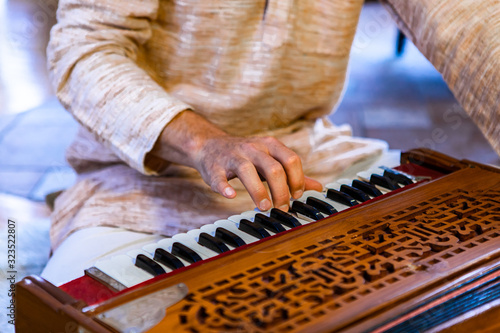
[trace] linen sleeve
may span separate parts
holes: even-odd
[[[500,0],[380,0],[386,7],[396,20],[400,28],[406,35],[440,72],[457,99],[468,114],[482,131],[499,156],[500,154]]]
[[[150,39],[152,32],[151,25],[158,11],[158,0],[99,0],[60,0],[57,14],[58,22],[51,31],[51,36],[47,52],[50,77],[59,99],[64,106],[83,126],[108,147],[122,160],[135,169],[144,174],[155,174],[155,170],[145,166],[145,157],[152,148],[166,125],[179,113],[191,107],[167,93],[138,63],[142,46]]]

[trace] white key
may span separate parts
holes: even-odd
[[[135,262],[137,255],[142,254],[151,259],[154,260],[154,258],[152,254],[148,252],[143,249],[135,249],[130,251],[129,252],[128,250],[127,255],[133,259],[134,265],[135,263]],[[164,269],[166,273],[170,272],[173,270],[168,267],[164,265],[159,262],[155,261],[157,263]]]
[[[302,224],[302,225],[310,223],[315,221],[307,217],[303,217],[299,216],[296,214],[290,212],[286,212],[291,215],[298,220],[298,222]],[[290,229],[290,228],[284,225],[283,225],[285,228]],[[293,199],[290,204],[290,207],[293,203]],[[265,214],[268,216],[270,216],[270,212],[269,214]]]
[[[159,246],[159,244],[157,243],[149,243],[151,244],[144,245],[142,248],[143,250],[152,255],[154,255],[154,253]]]
[[[342,184],[341,184],[337,182],[332,182],[334,183],[329,183],[325,185],[325,188],[339,191]]]
[[[117,256],[104,260],[96,262],[94,266],[112,278],[116,280],[126,286],[131,287],[138,284],[153,278],[153,275],[150,274],[139,268],[135,266],[134,261],[130,256],[126,255],[117,255]]]
[[[340,179],[336,181],[336,182],[343,185],[343,184],[347,185],[352,186],[352,180],[344,179]],[[380,174],[378,171],[376,172],[372,172],[370,171],[370,175],[375,173],[378,174],[382,175],[383,174],[383,170]],[[384,191],[388,191],[387,189],[381,188],[377,186],[375,186],[383,191],[380,192],[385,193]],[[372,198],[374,197],[367,194],[370,198]],[[376,171],[377,169],[370,169],[370,170],[374,170]],[[367,182],[369,182],[368,180]]]
[[[209,234],[212,236],[215,236],[217,228],[219,227],[214,224],[207,224],[200,227],[200,230]]]
[[[206,233],[214,237],[216,236],[216,231],[218,227],[214,224],[208,224],[201,227],[200,228],[201,231]],[[225,245],[231,250],[235,249],[236,248],[224,242]],[[189,235],[189,232],[188,233]]]
[[[352,187],[352,181],[348,179],[340,179],[336,181],[337,182],[327,184],[325,187],[329,189],[334,189],[340,191],[341,185],[347,185]],[[342,209],[335,208],[339,211],[348,208],[350,208],[349,207],[339,203],[335,203],[344,209]],[[373,198],[373,196],[368,196],[371,198]]]
[[[290,212],[286,212],[298,220],[299,223],[303,225],[308,224],[312,222],[314,222],[314,220],[308,217],[300,215],[300,216],[296,213],[292,213],[289,211]],[[287,230],[292,228],[283,225]],[[293,203],[293,199],[290,204],[290,207]],[[265,214],[268,216],[270,216],[270,214]]]
[[[352,179],[342,178],[343,179],[339,179],[335,182],[341,185],[345,185],[352,186]]]
[[[357,177],[361,180],[368,182],[370,181],[371,173],[370,173],[367,171],[362,171],[357,173]]]
[[[220,254],[198,243],[199,239],[201,233],[206,233],[212,236],[215,236],[216,229],[215,225],[213,230],[213,234],[202,229],[203,228],[191,230],[187,232],[188,235],[192,237],[195,241],[201,248],[206,249],[211,252],[216,253],[216,255]],[[230,250],[235,248],[227,244],[226,245]]]
[[[181,233],[173,236],[172,239],[173,239],[195,251],[204,260],[215,256],[219,254],[207,248],[202,246],[195,241],[194,238],[186,233]]]
[[[352,180],[346,179],[340,179],[335,182],[327,184],[325,187],[330,189],[334,189],[340,191],[341,186],[344,185],[352,186]],[[384,195],[388,190],[380,187],[376,186]],[[371,198],[373,198],[373,196],[368,196]],[[362,180],[367,180],[359,178]],[[339,204],[343,206],[345,205]],[[338,209],[337,209],[337,210],[341,211]],[[359,172],[358,175],[360,174]]]
[[[255,242],[259,240],[259,239],[244,232],[238,229],[239,224],[229,220],[219,220],[213,223],[218,227],[222,227],[232,232],[237,235],[247,244]]]
[[[308,190],[310,191],[305,191],[301,199],[304,198],[302,202],[306,202],[307,197],[312,196],[324,201],[328,203],[334,207],[339,212],[348,208],[350,208],[347,206],[332,200],[326,197],[326,193],[316,192],[318,191]]]
[[[378,167],[384,171],[387,170],[391,170],[397,173],[399,173],[407,177],[414,182],[414,183],[424,179],[431,179],[430,177],[424,176],[415,176],[399,170],[395,170],[395,169],[384,166],[380,166]]]
[[[168,252],[172,252],[172,245],[177,241],[172,238],[166,238],[157,242],[158,247],[160,247],[168,251]]]
[[[369,182],[370,182],[371,175],[374,173],[379,174],[377,170],[380,170],[375,168],[375,172],[372,172],[373,169],[368,170],[370,171],[364,171],[357,173],[358,178],[364,181]],[[381,194],[385,194],[390,192],[392,191],[388,189],[377,185],[372,184],[383,193]],[[383,175],[383,171],[382,173],[379,175]]]
[[[148,253],[148,254],[152,259],[154,256],[155,252],[157,248],[161,248],[171,253],[168,249],[159,245],[159,243],[152,243],[144,246],[143,246],[142,250],[143,250]],[[181,258],[180,258],[176,256],[184,265],[184,266],[188,266],[190,263]]]
[[[340,183],[336,182],[332,182],[325,185],[325,187],[326,189],[330,189],[339,190],[341,185]]]
[[[428,177],[419,177],[411,175],[402,171],[401,171],[386,167],[387,166],[379,166],[379,169],[383,171],[381,171],[382,176],[385,170],[393,171],[397,173],[401,174],[407,177],[408,178],[414,183],[420,180],[425,179],[431,179]]]
[[[142,254],[147,256],[151,258],[152,260],[152,258],[151,254],[146,251],[142,249],[135,249],[128,251],[126,254],[133,259],[134,259],[138,256],[136,255]]]
[[[208,224],[203,226],[199,229],[215,237],[216,235],[216,230],[220,227],[214,224]],[[232,246],[226,243],[225,243],[227,247],[231,250],[235,249],[236,248]]]
[[[233,222],[238,223],[243,219],[246,219],[252,221],[250,222],[254,222],[254,221],[253,217],[246,215],[241,214],[239,215],[235,215],[228,217],[228,221],[229,220]],[[255,217],[255,214],[254,215]]]
[[[271,212],[270,210],[266,211],[252,210],[254,211],[247,211],[242,213],[241,215],[242,215],[247,219],[251,221],[255,221],[255,215],[260,213],[266,216],[271,216]],[[306,217],[305,218],[301,218],[296,216],[293,216],[302,224],[307,224],[313,221],[313,220]],[[292,228],[282,224],[286,231]],[[292,199],[289,204],[292,205],[293,201]],[[294,214],[288,213],[292,215]],[[311,191],[314,192],[316,191]]]
[[[270,211],[260,212],[262,211],[249,211],[245,212],[240,215],[234,215],[227,218],[233,222],[238,223],[242,219],[246,219],[252,222],[256,221],[255,220],[255,215],[259,213],[269,217],[270,215]],[[271,235],[275,235],[276,233],[267,229],[264,229]],[[284,225],[282,225],[285,229],[286,230],[290,229],[290,228]]]
[[[253,217],[252,214],[249,212],[247,212],[243,213],[243,215],[251,217],[251,221],[255,221],[255,215],[260,213],[268,217],[272,216],[271,215],[271,211],[263,211],[265,212],[258,211],[254,211]],[[291,229],[291,228],[287,226],[280,222],[280,223],[286,231],[287,230]],[[298,219],[301,224],[305,224],[308,222],[306,221],[301,220],[294,216],[294,217]]]
[[[204,232],[200,229],[194,229],[187,232],[188,237],[189,236],[199,245],[198,243],[200,234]]]
[[[267,216],[270,216],[270,211],[260,212],[262,211],[253,210],[251,211],[247,211],[242,213],[241,215],[248,219],[252,221],[254,221],[255,215],[259,213],[263,214]]]
[[[376,174],[382,176],[383,176],[384,170],[379,167],[375,167],[377,168],[370,168],[370,169],[366,171],[371,174]]]
[[[173,256],[172,251],[172,244],[176,242],[174,239],[170,238],[166,238],[160,241],[156,243],[155,242],[156,246],[151,253],[155,253],[153,252],[157,249],[155,248],[161,248],[168,252],[170,252]],[[191,263],[179,257],[174,255],[176,257],[185,265],[183,266],[189,266]],[[143,248],[144,249],[149,252],[149,244],[147,249]]]

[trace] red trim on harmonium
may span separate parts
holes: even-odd
[[[111,298],[115,296],[118,292],[112,290],[89,276],[85,275],[58,287],[76,299],[82,300],[89,305],[96,304]]]
[[[424,167],[413,163],[407,163],[409,164],[404,164],[394,168],[396,170],[409,174],[413,176],[418,176],[431,177],[432,179],[436,179],[446,175],[438,171],[427,168]]]

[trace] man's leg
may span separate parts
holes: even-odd
[[[134,249],[138,249],[147,244],[156,242],[166,237],[162,236],[130,231],[122,228],[106,227],[92,227],[76,231],[67,237],[55,251],[46,266],[41,275],[46,280],[57,286],[78,278],[84,274],[84,270],[94,265],[96,261],[111,257],[120,254],[124,254],[128,251]]]

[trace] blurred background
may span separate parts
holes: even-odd
[[[6,221],[9,216],[17,221],[18,235],[17,282],[26,274],[39,274],[49,256],[49,212],[44,202],[46,194],[69,187],[75,181],[75,175],[64,159],[64,152],[76,131],[76,122],[60,105],[55,97],[48,80],[45,51],[51,26],[55,23],[56,0],[0,0],[0,219],[0,246],[2,255],[6,250]],[[403,150],[426,146],[457,158],[465,158],[484,163],[500,165],[500,160],[481,133],[458,104],[439,74],[408,40],[398,56],[396,51],[398,30],[388,13],[376,2],[367,2],[363,11],[352,51],[350,74],[344,99],[339,108],[331,117],[336,124],[350,123],[356,136],[379,138],[388,141],[390,148]],[[0,292],[0,307],[3,312],[8,301],[6,288],[2,285]],[[0,332],[7,332],[14,329],[6,323],[6,315],[0,317]],[[1,275],[5,274],[5,255],[0,260]]]

